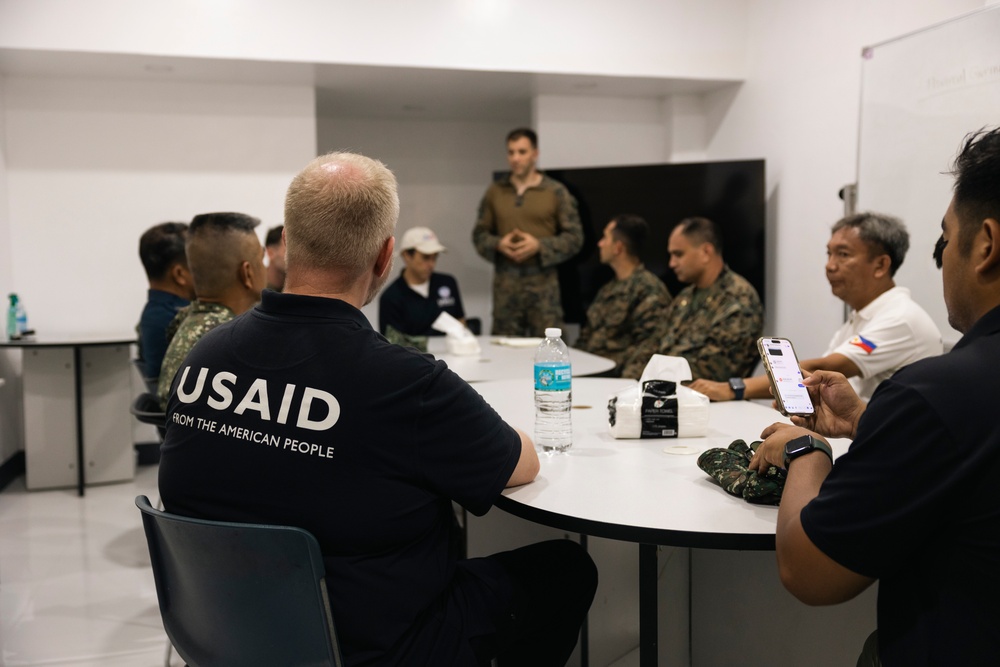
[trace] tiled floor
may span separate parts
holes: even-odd
[[[139,513],[133,502],[136,495],[145,494],[156,504],[156,466],[140,467],[134,482],[90,487],[82,499],[72,490],[27,492],[22,478],[0,492],[0,667],[44,666],[100,667],[155,667],[164,664],[165,637],[158,611],[156,596]],[[184,663],[174,654],[172,664],[178,666]]]

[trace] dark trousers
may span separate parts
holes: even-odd
[[[496,633],[475,638],[471,642],[480,665],[488,665],[495,657],[500,667],[560,667],[567,662],[577,643],[581,627],[593,600],[597,584],[597,570],[591,558],[579,544],[568,540],[553,540],[498,554],[486,558],[500,564],[511,580],[512,599],[507,609],[496,619]]]

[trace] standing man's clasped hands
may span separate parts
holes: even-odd
[[[497,250],[512,261],[519,264],[533,257],[539,253],[540,249],[540,243],[538,238],[528,233],[516,228],[502,237],[498,243]]]

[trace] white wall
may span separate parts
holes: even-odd
[[[836,194],[842,185],[856,181],[856,169],[862,46],[887,40],[982,7],[982,0],[928,0],[918,3],[901,0],[850,0],[826,3],[791,0],[763,0],[754,3],[747,25],[746,82],[736,89],[711,94],[706,99],[709,159],[766,158],[769,230],[768,303],[776,305],[768,313],[766,333],[791,337],[801,355],[808,357],[821,355],[843,314],[840,302],[830,294],[823,269],[830,225],[842,216],[843,206]],[[941,202],[941,211],[928,211],[925,219],[904,221],[910,226],[938,223],[948,202]],[[931,248],[915,247],[910,253],[929,253]]]
[[[481,197],[489,183],[492,172],[506,168],[504,137],[511,128],[528,123],[528,118],[512,118],[508,122],[444,121],[402,121],[320,117],[318,121],[319,151],[353,150],[381,160],[395,173],[399,184],[401,212],[396,239],[409,227],[423,226],[432,227],[448,250],[439,258],[437,270],[456,276],[461,288],[464,305],[468,316],[482,318],[484,331],[489,331],[491,320],[491,292],[492,266],[480,257],[472,246],[471,235]],[[377,301],[363,310],[374,326],[378,326]],[[402,260],[397,260],[392,279],[402,270]]]
[[[541,167],[564,168],[664,163],[671,161],[671,131],[667,99],[618,98],[556,95],[541,95],[536,97],[533,110],[535,127],[539,134]]]
[[[0,46],[105,53],[128,53],[303,62],[344,63],[493,70],[703,78],[730,78],[740,76],[745,43],[746,0],[617,0],[421,0],[417,2],[334,0],[176,0],[166,3],[123,0],[0,0]]]
[[[6,88],[6,122],[12,288],[23,296],[31,326],[42,335],[104,333],[127,334],[133,330],[145,298],[145,278],[137,253],[138,237],[151,225],[168,220],[188,221],[198,212],[238,210],[262,218],[262,228],[282,222],[282,199],[290,179],[315,153],[314,91],[308,87],[152,83],[10,78]]]
[[[644,98],[616,98],[560,95],[539,95],[534,99],[533,120],[544,148],[543,157],[546,166],[562,168],[692,162],[706,160],[707,126],[704,94],[677,94],[656,99]],[[734,90],[737,83],[725,88]]]
[[[14,351],[0,351],[0,377],[6,382],[0,389],[0,464],[18,451],[17,443],[20,442],[21,418],[20,403],[17,397],[20,395],[20,354]],[[7,138],[4,121],[6,111],[6,78],[0,75],[0,299],[2,299],[4,318],[4,327],[6,327],[6,316],[7,296],[13,289],[10,234],[8,207],[7,162]],[[6,328],[1,335],[6,336]]]

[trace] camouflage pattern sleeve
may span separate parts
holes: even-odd
[[[691,286],[685,288],[672,302],[663,319],[662,335],[636,345],[629,355],[623,369],[623,376],[638,378],[653,353],[683,357],[689,361],[693,379],[703,378],[715,381],[725,381],[732,377],[748,377],[757,363],[756,340],[762,334],[763,310],[756,292],[746,280],[726,269],[713,286],[695,293]]]
[[[640,266],[626,279],[615,279],[601,287],[587,312],[587,322],[575,347],[615,360],[617,367],[616,373],[620,372],[624,361],[635,344],[650,338],[658,340],[664,313],[670,301],[669,293],[662,281],[653,274]]]
[[[756,340],[762,334],[763,312],[758,300],[755,305],[742,299],[719,311],[710,324],[699,350],[691,354],[685,354],[691,368],[692,378],[703,378],[724,383],[731,377],[749,377],[757,361]]]
[[[662,344],[669,330],[662,320],[654,331],[644,339],[636,343],[626,354],[622,364],[621,374],[622,378],[630,378],[638,380],[653,354],[659,353]]]
[[[157,393],[161,407],[165,410],[173,381],[184,360],[197,341],[207,332],[235,317],[233,311],[220,304],[192,303],[191,310],[172,338],[165,354],[158,382]]]
[[[539,258],[542,268],[558,265],[575,256],[583,246],[584,236],[582,224],[579,216],[577,203],[575,199],[563,185],[551,179],[545,177],[552,187],[558,201],[557,218],[558,233],[550,237],[539,239],[540,243]]]
[[[641,296],[636,305],[632,315],[633,323],[633,341],[630,347],[650,341],[656,342],[662,339],[664,318],[671,301],[671,296],[664,283],[651,272],[645,271],[645,282]]]
[[[480,203],[476,222],[474,226],[472,236],[473,244],[478,254],[490,262],[495,262],[497,253],[497,246],[501,237],[497,234],[497,228],[494,210],[490,199],[492,186],[484,195]]]
[[[177,331],[185,319],[190,315],[192,307],[190,303],[180,309],[177,314],[169,324],[165,332],[166,340],[167,344],[169,345]]]

